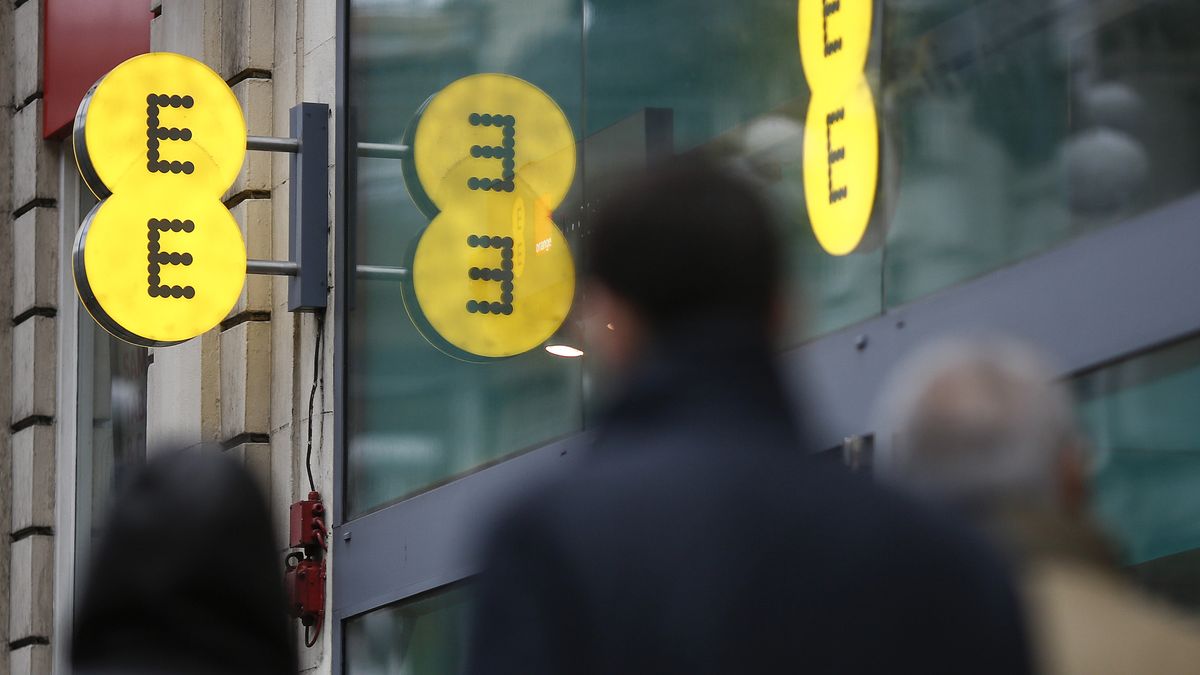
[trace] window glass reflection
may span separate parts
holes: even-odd
[[[356,278],[349,317],[348,372],[348,444],[347,501],[351,517],[519,450],[523,450],[583,428],[581,360],[556,357],[539,348],[513,358],[480,363],[461,360],[440,350],[418,328],[396,280]],[[374,2],[352,1],[349,86],[353,137],[359,141],[398,144],[429,97],[463,77],[480,73],[503,73],[519,77],[545,92],[558,104],[577,137],[581,130],[580,5],[562,0],[534,0],[517,3],[482,0]],[[431,221],[411,197],[416,188],[398,160],[362,157],[355,162],[352,185],[353,255],[357,264],[408,267],[417,238]],[[569,195],[555,222],[567,238],[573,237],[572,209],[578,212],[579,197]],[[521,126],[521,138],[532,137],[538,129]],[[496,170],[498,160],[481,160],[483,169]],[[460,151],[470,160],[468,143]]]
[[[376,610],[346,622],[346,675],[440,675],[460,672],[462,642],[466,617],[465,591],[457,590],[439,594],[425,599]]]
[[[99,540],[114,498],[128,477],[146,459],[147,388],[148,350],[129,344],[111,336],[98,326],[84,308],[77,307],[78,340],[76,430],[75,558],[77,569],[85,569],[94,542]],[[86,188],[81,186],[77,222],[81,222],[96,201]],[[77,592],[83,591],[82,584],[76,584]]]
[[[1151,585],[1200,609],[1200,500],[1200,439],[1196,432],[1195,402],[1200,394],[1200,339],[1194,339],[1108,366],[1078,378],[1074,384],[1081,401],[1081,415],[1095,447],[1095,502],[1098,517],[1108,526],[1123,547],[1127,560]]]
[[[843,92],[813,92],[802,59],[803,30],[796,0],[522,0],[351,0],[348,124],[354,141],[400,144],[428,97],[467,75],[504,72],[542,89],[563,110],[575,136],[577,160],[574,182],[551,216],[578,262],[586,258],[588,218],[628,171],[668,154],[704,151],[761,186],[776,208],[791,265],[789,345],[796,345],[946,289],[1195,192],[1200,180],[1200,47],[1188,29],[1200,23],[1200,6],[1190,0],[1077,2],[1036,0],[876,0],[869,27],[857,29],[837,10],[829,23],[849,52],[852,40],[866,55],[851,79],[866,81],[869,97],[847,100]],[[483,363],[463,361],[432,344],[396,279],[358,277],[349,289],[347,495],[351,518],[503,458],[580,430],[593,418],[605,370],[588,351],[578,324],[588,308],[581,288],[568,321],[547,343],[583,351],[582,358],[563,358],[538,348],[514,358]],[[418,206],[421,191],[396,159],[357,156],[348,161],[351,262],[405,268],[431,216]],[[870,184],[854,172],[863,151],[878,154],[873,206],[859,243],[847,254],[814,235],[814,228],[862,224],[842,213]],[[849,118],[874,110],[878,141],[863,143],[871,126]],[[737,274],[737,260],[713,275]],[[540,131],[523,124],[522,139]]]
[[[1200,140],[1200,78],[1195,67],[1200,52],[1190,27],[1200,18],[1200,6],[1188,1],[1048,2],[1044,0],[893,2],[885,2],[884,117],[899,168],[895,213],[890,219],[884,274],[886,305],[899,305],[1037,253],[1070,238],[1122,220],[1195,191],[1200,184],[1200,163],[1190,149]]]

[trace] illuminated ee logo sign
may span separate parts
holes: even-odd
[[[799,0],[799,40],[804,72],[812,94],[805,124],[803,159],[805,196],[813,231],[821,247],[832,255],[845,255],[856,249],[866,232],[874,206],[878,176],[879,154],[878,124],[874,100],[864,71],[871,39],[873,0]]]
[[[509,357],[534,349],[554,334],[566,318],[574,299],[575,269],[566,239],[551,218],[552,211],[562,202],[575,176],[576,148],[572,127],[555,101],[532,84],[509,75],[476,74],[454,81],[431,98],[405,135],[412,151],[403,168],[410,195],[431,220],[410,254],[411,283],[405,285],[404,303],[416,326],[429,341],[444,352],[468,360]]]
[[[185,56],[166,52],[140,55],[126,61],[98,80],[81,103],[73,133],[73,145],[80,172],[90,190],[101,200],[79,228],[73,253],[73,275],[82,303],[99,324],[118,338],[143,346],[160,346],[186,341],[211,329],[227,316],[241,294],[246,272],[246,250],[239,227],[221,200],[243,164],[246,148],[245,121],[236,97],[222,79],[204,64]]]

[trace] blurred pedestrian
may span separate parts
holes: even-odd
[[[1016,602],[1001,564],[965,529],[840,468],[812,459],[803,421],[787,398],[774,355],[774,340],[783,328],[782,251],[764,204],[753,190],[694,157],[644,176],[607,204],[588,239],[589,313],[601,318],[605,367],[623,375],[620,393],[579,464],[525,496],[503,515],[487,544],[483,572],[477,580],[468,672],[484,674],[609,673],[630,674],[807,672],[816,673],[1027,673],[1027,653]]]
[[[150,461],[119,494],[88,570],[72,642],[73,673],[88,675],[293,675],[297,669],[282,584],[283,558],[278,554],[266,502],[250,474],[231,460],[209,450],[164,454]]]
[[[892,449],[878,457],[880,473],[928,497],[950,503],[970,516],[1003,545],[1018,565],[1037,657],[1044,672],[1065,675],[1196,673],[1200,668],[1200,623],[1142,594],[1122,578],[1110,543],[1089,523],[1084,448],[1069,395],[1035,353],[1018,343],[993,340],[940,342],[925,349],[899,370],[881,405],[884,428],[893,429]]]

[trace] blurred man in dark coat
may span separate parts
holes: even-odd
[[[166,454],[150,461],[118,497],[89,568],[72,643],[72,672],[82,675],[291,675],[297,672],[282,583],[283,560],[277,553],[267,506],[251,476],[233,461],[211,450]]]
[[[991,553],[963,528],[837,467],[808,458],[803,422],[788,402],[775,360],[773,338],[782,327],[780,248],[764,205],[752,190],[698,160],[664,166],[607,204],[589,241],[589,309],[611,326],[603,351],[610,368],[625,374],[623,385],[585,458],[568,474],[530,493],[502,517],[486,549],[484,571],[478,580],[468,671],[481,674],[605,673],[622,674],[809,672],[814,673],[1028,673],[1026,642],[1008,577]]]

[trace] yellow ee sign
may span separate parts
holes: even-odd
[[[193,338],[215,327],[231,311],[244,285],[247,253],[239,227],[220,200],[242,166],[246,150],[246,128],[239,102],[221,77],[197,60],[174,53],[151,53],[130,58],[100,79],[83,99],[74,125],[73,144],[79,170],[89,188],[102,201],[89,213],[78,232],[73,253],[74,280],[82,302],[99,325],[117,337],[142,346],[170,345]]]
[[[804,72],[812,94],[805,125],[803,159],[805,195],[811,223],[819,244],[831,255],[847,255],[858,246],[866,232],[874,206],[878,175],[879,153],[878,125],[874,100],[864,71],[871,39],[873,3],[869,0],[799,0],[799,40]]]
[[[406,134],[413,152],[405,167],[406,184],[415,201],[431,219],[410,255],[411,284],[406,284],[404,302],[410,316],[427,340],[447,353],[464,359],[509,357],[534,349],[553,335],[566,319],[574,298],[575,266],[565,238],[552,219],[552,211],[562,202],[575,177],[576,159],[575,137],[566,116],[552,98],[528,82],[503,74],[477,74],[455,81],[430,98]]]

